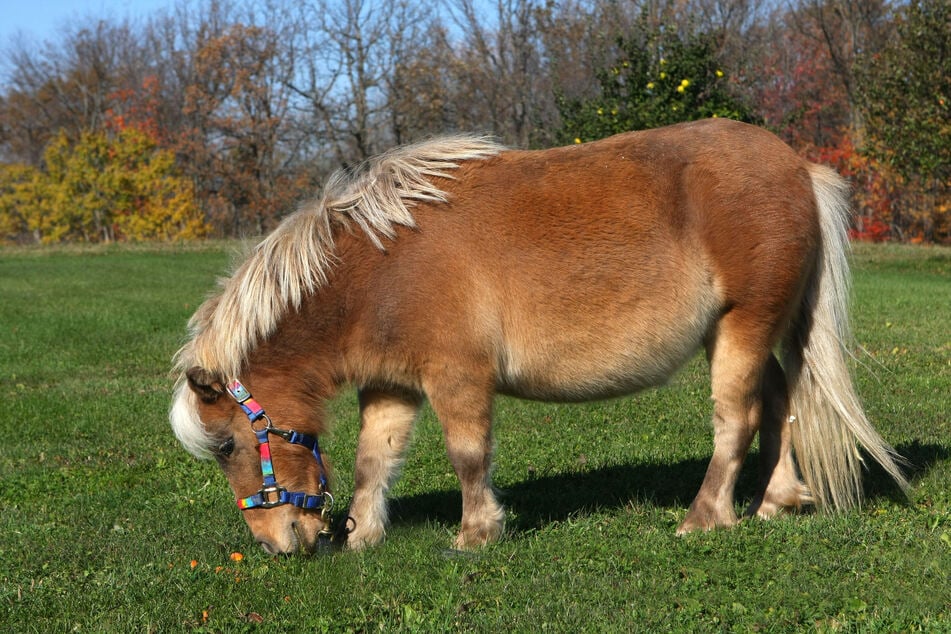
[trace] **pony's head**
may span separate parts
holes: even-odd
[[[173,429],[181,442],[191,453],[201,457],[213,456],[223,471],[236,497],[236,502],[257,542],[271,554],[311,552],[317,548],[321,536],[330,533],[329,517],[333,502],[328,483],[329,474],[317,441],[317,433],[321,427],[317,410],[306,405],[297,394],[292,394],[287,386],[263,376],[246,378],[247,386],[235,380],[226,380],[198,367],[192,367],[185,372],[176,389],[171,415]],[[267,411],[251,396],[250,385],[261,392]]]

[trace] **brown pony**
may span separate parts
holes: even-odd
[[[832,170],[803,160],[773,135],[755,127],[724,120],[707,120],[542,151],[511,151],[479,137],[448,137],[396,149],[330,181],[321,200],[303,206],[269,236],[190,320],[191,338],[177,354],[178,383],[171,412],[173,430],[190,453],[217,456],[254,536],[269,553],[312,550],[328,521],[327,474],[315,439],[326,430],[321,405],[346,383],[358,387],[361,422],[346,545],[358,549],[383,540],[387,519],[385,495],[400,464],[419,408],[427,398],[441,424],[449,457],[462,486],[462,523],[454,546],[467,549],[498,539],[505,515],[490,486],[493,398],[496,393],[549,401],[582,401],[615,397],[662,384],[702,347],[708,356],[712,382],[714,449],[707,473],[678,533],[735,524],[734,484],[755,432],[761,434],[761,474],[758,492],[747,513],[765,517],[812,502],[821,508],[846,509],[861,502],[861,448],[906,488],[895,453],[868,424],[850,378],[844,345],[848,340],[847,187]]]

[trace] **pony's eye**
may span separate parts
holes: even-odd
[[[217,456],[222,457],[228,457],[233,453],[235,445],[234,438],[232,437],[219,445],[216,451]]]

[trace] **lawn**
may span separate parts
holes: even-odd
[[[734,529],[677,537],[674,533],[701,481],[712,447],[707,367],[697,358],[663,389],[609,402],[567,406],[499,399],[496,409],[498,450],[495,480],[509,513],[503,541],[471,556],[446,551],[459,522],[460,496],[431,411],[421,418],[402,478],[392,492],[393,524],[386,544],[368,551],[301,558],[271,558],[254,544],[214,461],[196,461],[178,446],[167,424],[170,358],[182,340],[186,320],[228,267],[236,244],[0,251],[0,434],[0,631],[512,631],[951,631],[951,249],[858,245],[855,252],[854,321],[861,352],[855,369],[860,392],[881,434],[909,459],[913,489],[908,502],[873,468],[867,479],[868,501],[861,510],[843,515],[791,514],[769,521],[746,521]],[[337,470],[335,490],[344,507],[350,494],[357,425],[355,395],[348,390],[331,405],[335,431],[322,441]],[[738,509],[754,493],[755,446],[738,487]]]

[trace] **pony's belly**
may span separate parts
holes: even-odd
[[[698,326],[667,333],[668,338],[658,337],[653,333],[600,333],[608,336],[547,339],[543,345],[510,347],[501,362],[497,388],[500,393],[527,399],[550,401],[584,401],[621,396],[666,383],[671,376],[693,356],[702,343],[707,328]]]
[[[602,367],[597,369],[602,372],[563,372],[503,377],[497,387],[499,393],[525,399],[554,402],[580,402],[610,398],[631,394],[647,388],[663,384],[673,372],[651,372],[639,367],[605,374]]]
[[[575,298],[570,292],[552,292],[532,303],[511,303],[502,322],[497,347],[497,390],[510,395],[539,400],[564,401],[582,401],[620,396],[663,384],[696,353],[720,316],[722,305],[710,275],[700,261],[685,259],[681,276],[655,279],[649,288],[635,280],[626,283],[620,276],[615,277],[614,292],[605,291],[581,301],[568,301],[563,298]]]

